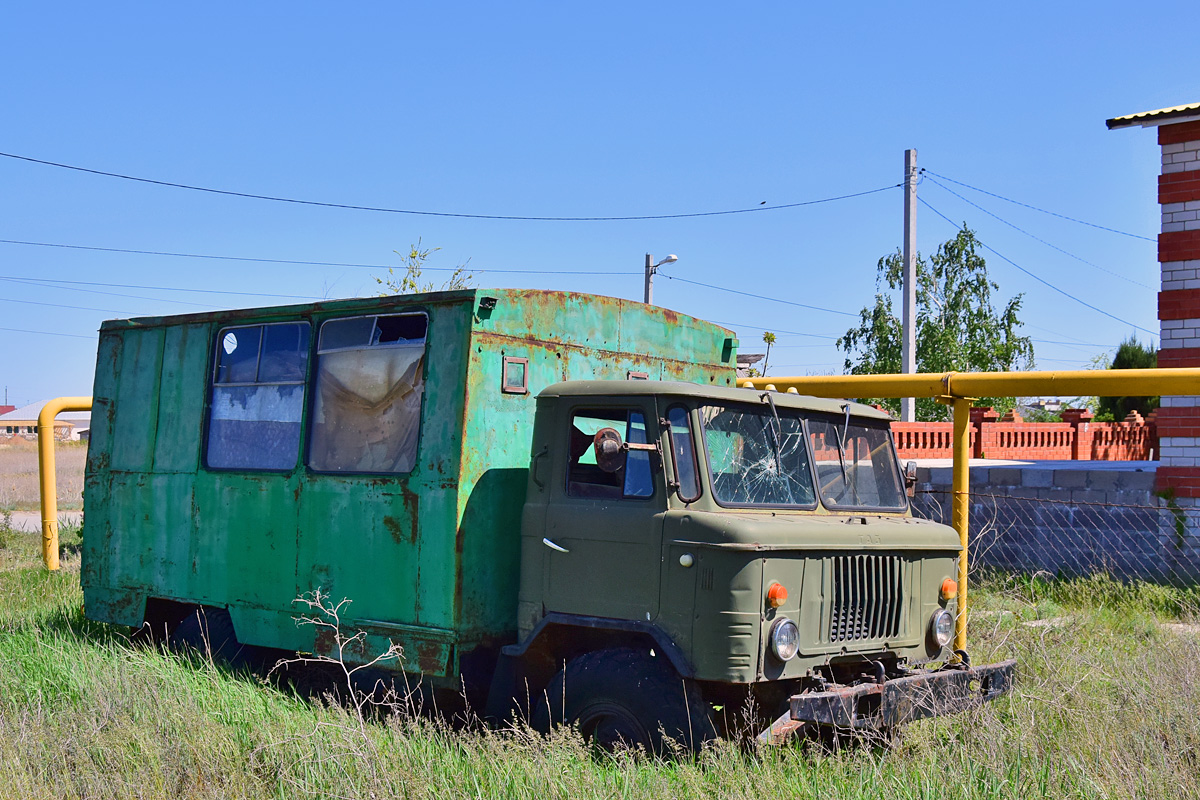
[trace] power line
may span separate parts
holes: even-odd
[[[202,289],[115,283],[75,281],[59,279],[33,278],[0,275],[0,281],[7,281],[78,291],[171,303],[177,303],[203,307],[211,307],[204,304],[102,291],[93,289],[75,288],[83,286],[101,286],[109,288],[130,288],[150,290],[195,293],[210,293],[232,295],[307,300],[316,300],[321,299],[313,296],[304,296]],[[836,314],[848,314],[839,311],[801,304],[777,298],[771,298],[724,287],[678,278],[673,279],[715,290],[775,301],[812,310],[823,311]],[[793,335],[809,336],[832,339],[837,338],[801,333],[793,333]]]
[[[1069,341],[1061,341],[1049,340],[1033,339],[1031,340],[1038,343],[1074,346],[1086,346],[1108,348],[1115,348],[1115,346],[1110,344]]]
[[[756,207],[717,211],[651,215],[569,217],[545,216],[491,215],[413,210],[324,202],[224,190],[133,176],[33,158],[15,154],[0,152],[0,156],[32,163],[108,177],[174,188],[185,189],[213,194],[320,207],[412,215],[492,220],[577,222],[658,220],[703,217],[738,214],[787,209],[860,197],[900,187],[900,183],[865,191],[820,199],[769,206],[761,205]]]
[[[211,304],[194,303],[187,301],[175,300],[112,292],[94,289],[87,289],[70,286],[49,284],[32,279],[5,277],[0,276],[0,280],[36,286],[43,286],[65,290],[146,300],[157,302],[179,304],[204,308],[212,308]]]
[[[57,332],[41,331],[4,327],[0,327],[0,331],[5,331],[22,333],[57,336],[95,340],[96,336],[85,336],[81,335]]]
[[[88,307],[81,307],[77,306],[18,299],[10,298],[0,298],[0,302],[27,304],[76,310],[82,310],[121,314],[132,313],[126,310],[122,310]]]
[[[1090,227],[1150,242],[1156,242],[1156,239],[1123,231],[1113,228],[1088,222],[1012,199],[1003,196],[939,174],[923,168],[920,172],[936,177],[1013,204]]]
[[[1031,323],[1023,323],[1030,327],[1044,332],[1050,334],[1062,337],[1066,339],[1070,339],[1073,343],[1087,344],[1086,342],[1070,334],[1050,329]]]
[[[777,334],[801,336],[822,339],[835,340],[840,337],[829,335],[822,335],[803,332],[789,331],[768,326],[764,327],[761,323],[751,324],[714,320],[708,320],[718,325],[729,326],[735,328],[769,330]]]
[[[18,240],[0,239],[0,244],[9,244],[29,246],[171,257],[262,263],[373,269],[394,269],[404,265],[390,264],[371,264],[278,259],[207,254],[186,253],[123,248],[116,248]],[[643,275],[642,271],[619,272],[598,270],[587,271],[492,269],[470,269],[474,273],[572,275]],[[451,272],[456,271],[459,267],[435,267],[421,266],[422,271],[436,271]]]
[[[1112,319],[1152,335],[1157,335],[1156,333],[1110,313],[1090,304],[1083,300],[1050,283],[1036,274],[1013,261],[982,241],[978,241],[980,245],[1011,265],[1044,285],[1086,307]],[[962,229],[959,225],[936,209],[923,198],[919,198],[920,202],[940,217],[958,229]]]
[[[195,258],[257,262],[390,269],[396,265],[371,265],[333,262],[304,262],[279,259],[247,258],[218,255],[191,254],[129,249],[124,249],[0,239],[0,243],[100,251]],[[260,293],[141,285],[26,278],[14,276],[0,276],[0,280],[22,281],[31,283],[68,284],[168,291],[310,300],[321,299],[312,296]],[[848,316],[857,316],[856,314],[799,303],[671,276],[661,273],[664,277],[719,291],[772,301],[812,310]],[[530,270],[488,269],[471,270],[479,274],[490,273],[556,275],[602,275],[607,276],[642,275],[642,272]],[[141,297],[140,299],[159,300],[155,298]],[[138,297],[119,294],[115,296]],[[162,302],[183,302],[165,300]],[[797,333],[795,335],[813,335]]]
[[[679,281],[684,283],[768,301],[775,302],[811,310],[853,317],[857,318],[858,314],[804,304],[779,298],[766,296],[677,277],[660,272],[660,277],[665,277],[671,280]]]
[[[66,284],[89,286],[100,286],[112,288],[129,288],[164,291],[202,293],[259,297],[308,300],[318,300],[320,297],[267,293],[244,292],[230,290],[200,289],[99,282],[78,281],[61,279],[31,278],[20,276],[0,276],[0,280],[6,280],[49,285]]]
[[[1087,260],[1045,240],[1025,230],[963,196],[941,183],[933,177],[928,177],[931,182],[963,201],[1025,235],[1063,254],[1106,273],[1144,288],[1153,289],[1153,287]]]

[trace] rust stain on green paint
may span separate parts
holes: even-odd
[[[438,674],[444,670],[443,648],[438,642],[422,641],[416,644],[418,666],[423,673]]]
[[[394,517],[386,515],[383,519],[383,524],[390,534],[392,538],[397,544],[401,544],[405,539],[404,530]]]
[[[404,507],[408,511],[410,524],[409,533],[409,539],[410,543],[415,544],[418,537],[419,498],[417,494],[409,488],[406,484],[402,484],[400,488],[403,498]]]

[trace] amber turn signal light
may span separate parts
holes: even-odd
[[[768,590],[767,595],[767,602],[770,607],[774,608],[778,608],[786,602],[788,595],[787,589],[781,583],[773,583]]]
[[[957,597],[958,591],[958,585],[955,580],[948,578],[943,581],[941,588],[941,595],[942,599],[946,600]]]

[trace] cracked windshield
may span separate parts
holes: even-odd
[[[848,417],[837,422],[810,419],[808,424],[822,502],[830,509],[905,509],[907,502],[886,423],[870,426]]]
[[[802,421],[788,409],[779,409],[777,417],[770,405],[760,407],[706,405],[702,410],[705,442],[708,450],[713,490],[716,500],[723,505],[768,505],[811,506],[816,503]]]

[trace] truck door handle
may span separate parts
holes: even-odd
[[[548,454],[549,449],[548,445],[533,456],[531,468],[532,470],[532,480],[540,489],[544,489],[546,484],[539,478],[538,468],[539,460]]]
[[[555,551],[563,553],[568,553],[571,552],[567,549],[562,547],[549,539],[544,537],[542,540],[543,544]]]

